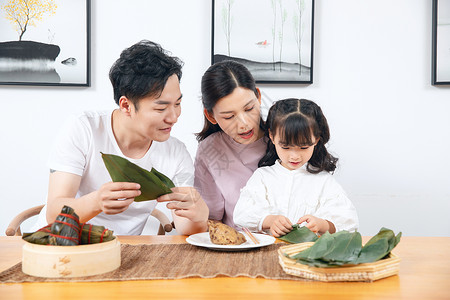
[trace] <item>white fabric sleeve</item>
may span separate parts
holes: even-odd
[[[273,209],[271,206],[266,192],[267,188],[264,183],[262,174],[258,168],[248,181],[245,187],[241,190],[240,197],[235,207],[233,215],[234,222],[237,226],[246,227],[251,231],[261,231],[263,222],[266,217],[271,214]]]
[[[176,156],[178,159],[177,169],[175,174],[172,180],[175,186],[187,186],[192,187],[194,184],[194,166],[191,157],[184,144],[180,142],[177,152]]]
[[[356,210],[352,202],[348,198],[344,190],[331,175],[325,183],[322,194],[319,200],[319,204],[315,216],[329,221],[333,223],[336,229],[336,232],[344,230],[350,231],[354,231],[358,230],[359,222]]]
[[[89,150],[90,144],[92,137],[92,132],[82,118],[77,118],[74,120],[68,120],[60,131],[54,143],[48,162],[49,169],[66,172],[82,176],[86,165],[86,156]]]

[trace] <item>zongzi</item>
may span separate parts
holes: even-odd
[[[29,233],[24,233],[22,237],[25,241],[36,244],[47,245],[48,245],[48,241],[49,235],[51,231],[51,225],[53,224],[50,224],[46,226],[42,228],[41,228],[35,232]]]
[[[28,242],[36,244],[49,245],[79,245],[100,243],[110,241],[114,239],[113,231],[107,229],[103,226],[94,225],[87,223],[80,224],[78,216],[73,209],[67,206],[64,206],[54,223],[48,225],[32,233],[24,233],[22,238]]]
[[[242,233],[240,233],[233,228],[229,226],[218,221],[208,220],[208,229],[211,242],[215,244],[222,245],[239,245],[247,241]]]
[[[49,235],[49,241],[48,241],[50,245],[56,245],[69,246],[78,245],[80,239],[81,229],[78,215],[74,211],[74,209],[68,206],[64,206],[61,211],[61,213],[57,216],[55,221],[51,227],[51,231]]]
[[[86,223],[82,224],[81,225],[82,230],[81,234],[80,239],[80,244],[92,244],[106,242],[111,240],[115,238],[113,234],[113,231],[107,229],[103,226],[94,225]]]

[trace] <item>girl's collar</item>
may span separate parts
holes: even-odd
[[[275,162],[274,167],[284,173],[293,175],[299,173],[303,173],[308,172],[306,168],[307,167],[307,163],[306,163],[301,167],[297,169],[293,170],[290,170],[281,165],[281,163],[279,159],[278,158]]]

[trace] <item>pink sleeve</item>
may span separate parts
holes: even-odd
[[[224,215],[225,205],[225,201],[220,191],[215,183],[215,181],[203,160],[200,157],[202,156],[197,153],[194,166],[195,167],[194,176],[194,186],[199,192],[207,205],[209,209],[209,218],[216,220],[222,220]]]

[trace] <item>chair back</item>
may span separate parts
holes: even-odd
[[[34,216],[39,214],[44,206],[45,205],[39,205],[34,207],[33,207],[23,211],[13,218],[13,219],[8,226],[5,232],[6,236],[21,236],[22,234],[20,227],[23,222],[28,219]],[[154,217],[159,221],[158,235],[165,235],[166,232],[172,231],[173,225],[165,214],[161,211],[155,208],[150,215]]]

